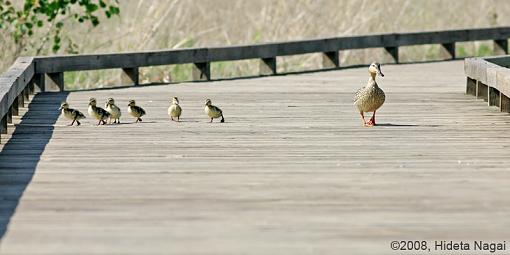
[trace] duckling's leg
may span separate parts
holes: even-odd
[[[142,119],[140,118],[138,118],[141,123],[142,121]]]
[[[221,117],[221,121],[219,122],[224,123],[225,121],[223,115]]]
[[[82,124],[77,120],[76,119],[77,125],[78,126]]]
[[[177,117],[177,122],[180,122],[180,117]]]
[[[97,125],[101,125],[102,121],[101,119],[99,120]]]
[[[171,117],[171,120],[174,121],[173,117]]]
[[[75,121],[76,121],[76,118],[74,118],[71,124],[67,125],[69,126],[73,126]]]
[[[210,121],[211,124],[213,122],[213,118],[211,118]]]

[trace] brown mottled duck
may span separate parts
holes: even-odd
[[[376,124],[375,116],[378,109],[382,106],[385,101],[385,94],[383,90],[379,87],[376,81],[376,77],[378,73],[381,77],[385,77],[381,70],[379,63],[374,62],[370,65],[369,70],[370,77],[366,86],[362,88],[357,91],[354,97],[354,104],[358,109],[362,118],[362,122],[364,126],[375,126]],[[364,114],[366,112],[373,112],[371,119],[367,122],[365,121]]]

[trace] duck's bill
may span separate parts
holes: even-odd
[[[377,66],[377,73],[382,77],[384,77],[384,75],[381,70],[379,66]]]

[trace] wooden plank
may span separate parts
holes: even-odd
[[[509,228],[510,200],[508,143],[508,115],[494,110],[464,94],[466,78],[462,71],[462,61],[382,66],[386,76],[377,80],[386,93],[386,102],[378,113],[379,127],[361,128],[359,117],[352,103],[353,93],[367,82],[367,67],[315,73],[200,83],[188,83],[157,86],[63,93],[41,93],[35,96],[22,120],[15,117],[15,131],[3,136],[0,154],[0,226],[9,226],[2,238],[2,253],[13,254],[339,254],[394,254],[388,243],[409,236],[427,240],[455,238],[459,240],[506,240]],[[58,104],[65,99],[74,108],[86,112],[89,97],[95,97],[101,102],[112,96],[123,111],[121,125],[96,126],[91,118],[84,119],[80,127],[67,127],[70,121],[58,116]],[[224,111],[226,122],[210,124],[203,111],[205,98],[209,98]],[[148,111],[142,122],[135,124],[124,110],[129,98]],[[170,121],[166,111],[173,96],[179,96],[184,111],[180,123]]]
[[[162,51],[139,52],[135,53],[109,54],[82,55],[66,56],[40,57],[35,58],[36,68],[36,73],[53,73],[69,71],[79,71],[115,68],[130,68],[137,67],[161,65],[180,64],[207,61],[207,49],[198,48],[196,49],[170,50]]]

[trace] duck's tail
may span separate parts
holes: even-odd
[[[223,123],[225,122],[223,115],[220,117],[222,117],[220,122]]]

